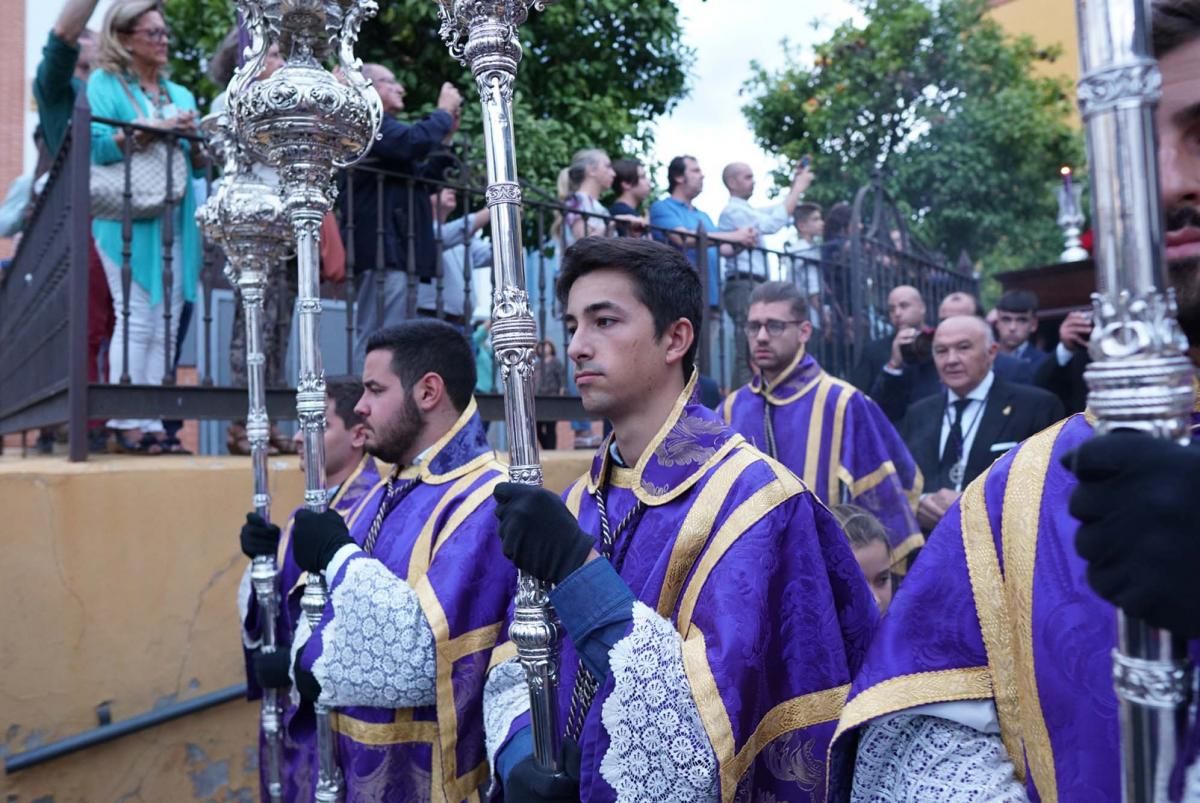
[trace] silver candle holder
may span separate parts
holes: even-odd
[[[542,10],[551,3],[538,0],[439,0],[440,33],[452,56],[472,70],[482,102],[488,183],[485,200],[491,210],[494,274],[492,337],[500,379],[503,384],[510,459],[509,478],[514,482],[540,486],[543,477],[536,436],[533,378],[537,337],[528,299],[521,231],[522,195],[516,168],[512,106],[516,71],[522,52],[517,32],[531,8]],[[547,585],[522,572],[518,577],[514,617],[509,632],[526,675],[531,697],[531,723],[535,760],[544,769],[558,772],[560,735],[557,725],[560,627],[549,601]]]
[[[237,0],[252,37],[250,53],[231,104],[234,131],[252,155],[279,170],[282,204],[294,232],[298,272],[298,328],[299,376],[297,386],[297,414],[304,443],[305,507],[320,513],[327,508],[324,441],[326,391],[319,345],[319,263],[320,223],[335,201],[334,169],[348,166],[364,156],[378,134],[383,110],[378,94],[364,77],[354,49],[362,22],[377,12],[375,0]],[[337,762],[330,707],[314,700],[318,754],[317,802],[328,803],[341,799],[343,788]],[[324,580],[319,573],[309,573],[301,605],[314,628],[328,600]],[[259,71],[270,43],[276,42],[285,63],[266,80],[247,83]],[[337,58],[341,81],[322,65],[330,55]]]
[[[1064,234],[1064,248],[1059,257],[1060,262],[1082,261],[1089,258],[1088,252],[1082,247],[1081,234],[1085,220],[1082,211],[1082,187],[1072,180],[1072,170],[1068,167],[1062,167],[1063,182],[1057,192],[1059,212],[1057,222]]]
[[[265,362],[262,332],[263,304],[268,272],[291,246],[292,234],[276,187],[258,174],[233,135],[228,115],[221,113],[207,116],[201,125],[215,153],[223,159],[224,167],[220,184],[195,215],[206,237],[225,251],[225,273],[231,285],[239,289],[244,315],[248,404],[246,430],[250,445],[253,483],[253,508],[265,520],[270,521],[268,462],[270,425],[265,396]],[[260,612],[263,654],[275,653],[277,645],[276,623],[280,605],[277,587],[278,570],[274,555],[253,558],[250,578]],[[282,714],[278,689],[263,689],[261,723],[267,747],[267,790],[272,803],[282,801]]]

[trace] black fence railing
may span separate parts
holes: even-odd
[[[86,460],[88,423],[109,419],[235,421],[244,416],[246,401],[229,356],[238,353],[239,304],[223,273],[223,254],[209,242],[202,243],[193,311],[166,302],[184,279],[179,248],[180,201],[168,201],[160,217],[158,249],[163,283],[160,330],[168,351],[159,376],[131,370],[130,331],[147,323],[138,319],[134,260],[146,256],[134,249],[130,170],[126,169],[116,321],[105,370],[88,338],[90,220],[91,122],[111,125],[123,132],[126,166],[136,130],[143,138],[163,133],[127,122],[92,118],[82,96],[11,267],[0,280],[0,434],[67,424],[70,460]],[[724,393],[750,376],[742,329],[746,310],[728,307],[730,285],[741,278],[790,280],[806,288],[815,329],[809,348],[833,374],[847,377],[865,343],[888,333],[886,294],[897,284],[913,284],[930,302],[954,290],[975,290],[968,268],[953,269],[914,241],[878,179],[857,194],[848,235],[803,252],[733,245],[722,232],[660,228],[590,210],[570,208],[530,186],[524,202],[527,288],[540,339],[554,343],[567,371],[563,394],[538,396],[539,419],[587,420],[575,391],[567,353],[569,341],[553,291],[562,251],[576,236],[651,236],[682,250],[699,272],[707,315],[701,332],[700,368]],[[491,348],[479,324],[490,315],[491,247],[484,235],[488,209],[468,163],[453,152],[437,151],[415,175],[395,172],[369,160],[341,173],[336,225],[345,255],[324,254],[326,312],[321,333],[327,373],[358,372],[368,328],[418,315],[443,318],[463,327],[480,348]],[[277,366],[267,392],[269,414],[278,421],[294,418],[294,365],[288,365],[288,331],[294,298],[294,262],[286,261],[272,299],[280,334],[266,358]],[[481,381],[480,410],[487,420],[503,420],[503,405],[492,376]],[[166,180],[196,182],[196,203],[212,186],[212,175],[176,177],[167,157]],[[195,384],[178,384],[175,368],[181,347],[195,368]],[[169,146],[181,139],[199,139],[169,133]],[[417,235],[427,225],[433,237]]]

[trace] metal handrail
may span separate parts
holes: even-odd
[[[103,725],[43,746],[4,756],[4,770],[6,775],[30,768],[146,729],[244,697],[247,692],[247,684],[240,683],[195,698],[154,709],[118,722]]]

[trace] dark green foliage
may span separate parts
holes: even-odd
[[[667,111],[686,93],[686,73],[694,55],[682,43],[677,8],[672,0],[564,0],[543,12],[533,11],[520,32],[525,51],[518,73],[515,116],[519,167],[522,179],[549,190],[574,151],[587,147],[604,148],[613,157],[645,154],[652,142],[651,120]],[[432,0],[391,0],[381,4],[380,14],[364,26],[357,51],[363,60],[379,62],[391,68],[407,90],[407,113],[415,117],[433,108],[442,82],[448,79],[458,86],[466,101],[460,137],[471,139],[476,160],[482,159],[482,132],[477,91],[468,70],[451,59],[440,37],[436,5]],[[167,0],[167,14],[175,36],[174,76],[201,97],[210,98],[218,91],[201,73],[201,62],[211,54],[234,20],[232,3],[209,0]]]
[[[1062,245],[1055,195],[1060,165],[1082,162],[1082,138],[1068,123],[1073,96],[1067,80],[1047,77],[1035,68],[1058,58],[1058,52],[1039,50],[1030,39],[1009,37],[985,12],[984,0],[943,0],[934,7],[920,0],[859,0],[865,25],[843,24],[816,51],[812,63],[803,63],[792,48],[785,68],[771,73],[756,64],[745,91],[753,100],[742,109],[763,148],[794,159],[812,152],[818,179],[808,196],[822,204],[851,199],[877,166],[886,168],[887,188],[911,217],[912,228],[922,240],[953,259],[963,250],[982,263],[985,275],[1057,261]]]

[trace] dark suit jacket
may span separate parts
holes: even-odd
[[[928,362],[906,365],[900,376],[890,374],[880,368],[868,393],[880,406],[891,421],[898,425],[904,418],[911,406],[917,402],[940,393],[943,388],[935,365],[931,358]],[[1007,354],[997,353],[992,369],[997,378],[1020,384],[1032,384],[1033,374],[1028,364]]]
[[[1028,365],[1031,373],[1029,384],[1036,384],[1034,379],[1040,366],[1051,356],[1048,353],[1037,348],[1033,343],[1029,343],[1023,351],[1017,355],[1013,355],[1014,358]]]
[[[1056,356],[1050,355],[1040,364],[1035,375],[1034,384],[1049,391],[1058,397],[1069,414],[1082,412],[1086,406],[1088,390],[1084,376],[1084,371],[1091,360],[1086,349],[1078,349],[1066,366],[1059,366]]]
[[[415,181],[412,188],[412,211],[409,211],[409,184],[404,178],[385,176],[382,183],[382,213],[378,203],[380,193],[376,183],[376,173],[358,170],[354,175],[352,193],[354,221],[354,271],[357,278],[381,265],[387,270],[407,271],[408,267],[409,213],[412,217],[412,234],[415,271],[420,278],[436,276],[437,259],[433,230],[433,216],[429,201],[432,185]],[[379,139],[372,144],[363,165],[394,173],[401,173],[419,178],[439,178],[450,162],[443,158],[426,159],[449,131],[453,122],[448,112],[437,110],[428,117],[412,125],[403,124],[388,115],[383,116]],[[347,194],[343,188],[340,195],[344,213]],[[377,253],[381,225],[383,254]],[[345,242],[348,232],[343,226],[342,235]]]
[[[1056,396],[1042,389],[1015,383],[996,375],[982,417],[977,427],[965,470],[964,487],[986,470],[992,462],[1018,443],[1047,427],[1064,417],[1063,406]],[[911,406],[901,428],[901,434],[924,476],[926,493],[936,491],[940,453],[940,434],[947,407],[947,393],[943,392],[920,400]]]
[[[891,348],[893,337],[889,336],[868,342],[862,351],[848,379],[858,388],[865,393],[870,393],[877,376],[890,357]]]

